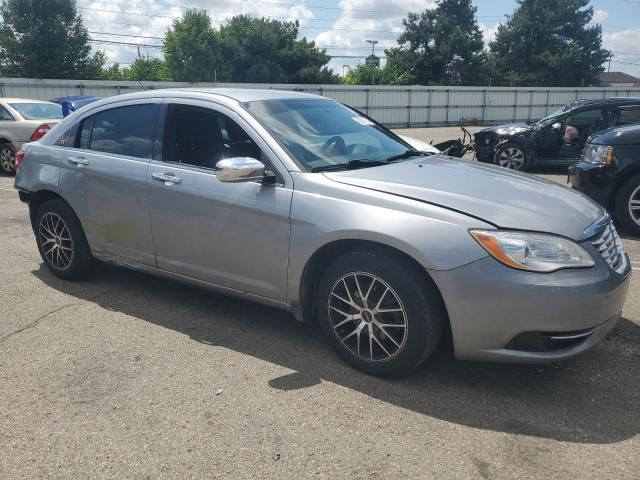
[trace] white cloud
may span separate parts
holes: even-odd
[[[608,18],[609,14],[606,10],[596,9],[593,16],[593,21],[597,23],[603,23]]]
[[[632,75],[640,76],[640,59],[640,55],[637,49],[637,45],[640,45],[640,28],[633,28],[619,31],[603,33],[603,47],[613,52],[613,59],[611,65],[611,70],[623,71]]]
[[[411,12],[418,13],[435,6],[435,0],[341,0],[338,5],[342,10],[340,15],[332,25],[326,31],[316,34],[315,39],[318,45],[322,47],[328,47],[327,52],[331,55],[361,56],[361,58],[333,58],[328,66],[337,72],[341,72],[344,64],[352,66],[362,62],[370,47],[366,40],[371,39],[379,42],[376,46],[376,55],[383,55],[383,49],[397,46],[397,38],[403,32],[402,20]],[[344,47],[339,49],[332,47]]]
[[[499,26],[503,23],[499,22],[491,27],[483,23],[479,23],[479,26],[482,33],[484,43],[486,48],[488,48],[488,44],[495,39]]]

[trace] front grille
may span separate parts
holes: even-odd
[[[605,262],[615,271],[620,274],[624,273],[627,269],[628,265],[627,257],[621,240],[611,220],[609,221],[600,233],[590,241],[600,253]]]

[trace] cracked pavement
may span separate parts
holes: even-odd
[[[282,312],[175,283],[108,266],[101,266],[91,280],[67,283],[52,276],[41,263],[29,225],[27,207],[19,202],[9,177],[0,177],[0,474],[1,479],[72,478],[394,478],[590,478],[640,479],[640,286],[634,277],[621,322],[603,343],[577,359],[546,366],[523,366],[453,361],[445,347],[414,374],[398,381],[368,377],[346,366],[323,339],[318,328],[300,324]],[[640,269],[640,240],[623,239],[631,257]],[[562,172],[548,177],[562,182]],[[451,133],[438,128],[441,137]]]

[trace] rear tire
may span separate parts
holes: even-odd
[[[88,275],[94,265],[94,260],[92,256],[81,225],[76,215],[66,203],[58,199],[53,199],[45,202],[38,208],[34,220],[34,230],[39,251],[44,262],[51,272],[61,278],[69,280],[79,279]]]
[[[496,165],[515,170],[524,171],[528,168],[528,159],[524,150],[521,146],[515,143],[509,142],[499,147],[496,151],[494,158],[494,164]]]
[[[434,350],[439,343],[446,316],[444,306],[435,286],[427,277],[426,273],[400,256],[372,250],[360,250],[342,254],[328,266],[320,278],[316,299],[317,313],[322,328],[339,354],[352,366],[367,373],[380,376],[391,376],[406,375],[419,366]]]
[[[616,194],[615,207],[616,218],[622,226],[625,231],[632,233],[636,235],[640,235],[640,175],[635,175],[625,182]]]
[[[16,171],[15,157],[16,153],[15,149],[11,143],[4,143],[0,145],[0,171],[6,174],[11,176],[15,175]]]

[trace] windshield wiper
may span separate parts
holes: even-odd
[[[363,159],[355,159],[345,163],[332,164],[315,167],[313,167],[309,170],[312,172],[333,171],[340,170],[352,170],[369,167],[385,165],[388,161],[375,161]]]
[[[386,162],[391,162],[415,156],[420,156],[424,154],[416,150],[409,149],[402,153],[397,155],[391,156],[385,159]]]

